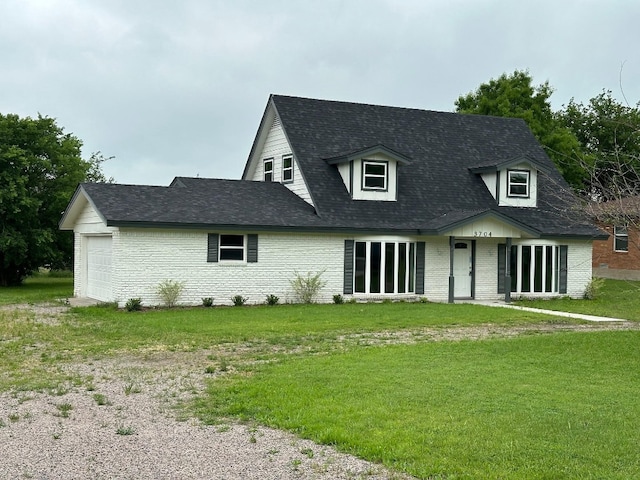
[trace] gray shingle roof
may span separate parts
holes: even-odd
[[[482,211],[493,210],[544,235],[558,234],[578,236],[600,234],[593,226],[575,223],[556,206],[561,199],[557,191],[569,188],[524,121],[520,119],[450,113],[273,95],[272,99],[295,155],[305,175],[311,195],[320,217],[332,224],[360,228],[380,226],[391,229],[429,230],[436,220],[451,212],[469,212],[469,218]],[[398,172],[398,198],[396,202],[383,202],[352,200],[335,167],[322,160],[342,155],[346,152],[363,150],[375,145],[383,145],[412,159],[409,164],[400,166]],[[479,175],[470,171],[470,166],[497,165],[525,156],[548,173],[539,176],[539,209],[499,207]]]
[[[568,187],[523,120],[439,112],[273,95],[270,100],[275,108],[308,186],[315,209],[280,183],[177,177],[169,187],[104,184],[83,184],[80,188],[91,200],[111,226],[137,225],[206,228],[283,229],[408,232],[427,234],[439,234],[466,220],[494,212],[495,216],[542,236],[592,236],[601,233],[590,225],[569,220],[570,216],[562,213],[569,208],[557,193]],[[378,148],[393,152],[404,160],[398,167],[398,199],[393,202],[352,200],[333,161],[351,153]],[[547,173],[538,177],[539,208],[499,207],[479,175],[470,169],[498,165],[525,156]]]

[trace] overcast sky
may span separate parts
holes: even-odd
[[[518,69],[529,69],[536,85],[548,81],[555,89],[551,103],[556,110],[572,98],[585,103],[604,89],[612,90],[615,97],[635,105],[640,99],[640,1],[502,0],[287,0],[1,0],[0,11],[0,113],[36,117],[38,113],[57,119],[57,124],[84,141],[83,158],[96,151],[115,157],[104,164],[104,172],[120,183],[168,185],[175,175],[239,179],[270,93],[436,110],[453,111],[456,98],[476,89],[481,83]]]

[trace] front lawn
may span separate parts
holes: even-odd
[[[640,395],[640,331],[569,333],[501,339],[363,348],[339,354],[291,360],[258,368],[252,376],[235,376],[209,383],[208,397],[199,402],[198,413],[206,420],[216,422],[222,416],[234,416],[293,431],[301,435],[424,479],[485,479],[590,478],[627,479],[640,477],[639,443]]]
[[[605,279],[601,290],[594,300],[575,300],[568,298],[561,298],[549,300],[523,300],[515,303],[523,306],[570,312],[640,321],[640,281],[635,281]]]

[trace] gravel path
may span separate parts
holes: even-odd
[[[202,392],[204,385],[203,365],[207,363],[206,352],[144,352],[139,356],[68,365],[64,369],[70,374],[87,379],[79,385],[48,393],[14,392],[0,394],[0,479],[226,479],[316,479],[320,480],[341,479],[401,480],[411,478],[387,470],[382,467],[284,432],[259,426],[234,423],[206,426],[191,418],[181,421],[176,405]],[[54,325],[67,308],[56,306],[21,306],[1,307],[1,310],[27,310],[36,314],[36,321]]]
[[[176,418],[178,412],[171,406],[197,392],[199,387],[188,378],[175,376],[171,369],[153,377],[145,376],[138,367],[125,360],[76,367],[86,373],[92,373],[95,379],[89,386],[83,385],[63,392],[0,394],[0,479],[334,479],[401,479],[406,477],[386,471],[381,467],[281,431],[255,426],[230,423],[213,426],[202,425],[193,419],[181,421]]]

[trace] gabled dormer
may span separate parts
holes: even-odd
[[[354,200],[396,201],[398,194],[398,184],[399,166],[410,164],[410,158],[383,145],[375,145],[335,157],[324,159],[328,164],[336,166],[349,193]]]
[[[486,186],[496,200],[499,206],[532,207],[537,207],[538,181],[540,172],[547,172],[548,168],[539,161],[526,155],[522,155],[503,161],[484,164],[468,168],[471,172],[480,175]]]

